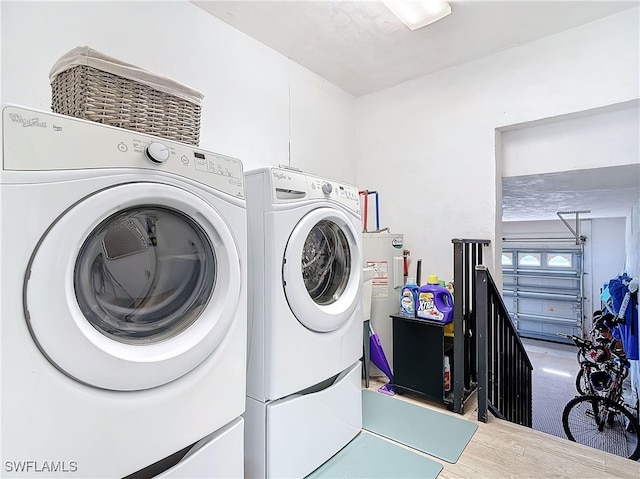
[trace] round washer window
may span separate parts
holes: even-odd
[[[341,228],[334,222],[327,220],[321,220],[310,231],[305,241],[302,252],[302,274],[305,286],[309,294],[315,303],[321,305],[329,305],[338,300],[345,290],[350,276],[351,260],[351,255],[347,239]]]
[[[107,218],[92,231],[81,248],[74,270],[74,288],[81,311],[92,326],[108,338],[127,344],[155,343],[175,336],[193,324],[206,306],[214,288],[216,277],[216,260],[213,248],[202,228],[186,215],[174,209],[151,205],[127,208]]]

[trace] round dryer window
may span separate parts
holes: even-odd
[[[290,308],[300,323],[311,330],[319,332],[329,332],[337,329],[351,320],[354,312],[360,301],[361,268],[359,235],[353,222],[342,211],[331,208],[318,208],[308,213],[298,222],[288,241],[283,262],[283,282],[285,294]]]
[[[75,267],[74,288],[81,311],[94,328],[111,339],[131,344],[161,341],[179,334],[196,320],[208,302],[215,283],[216,262],[213,248],[201,227],[185,214],[165,207],[143,206],[128,209],[110,216],[91,232],[81,248]]]
[[[303,277],[305,286],[312,300],[321,306],[331,304],[338,300],[346,288],[350,276],[351,260],[350,246],[344,233],[336,223],[326,220],[320,220],[311,230],[306,239],[303,247],[301,263]]]
[[[213,354],[237,320],[242,288],[242,271],[238,247],[227,222],[213,205],[219,199],[181,187],[178,179],[172,184],[140,182],[115,185],[86,196],[62,213],[43,235],[32,256],[25,282],[24,305],[29,328],[38,347],[54,366],[77,381],[104,389],[124,391],[146,389],[162,385],[184,376]]]

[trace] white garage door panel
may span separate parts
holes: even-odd
[[[503,294],[505,303],[520,336],[564,342],[569,342],[557,333],[580,335],[583,312],[583,294],[581,280],[583,272],[582,250],[578,248],[548,250],[531,247],[529,248],[504,248],[505,257],[511,259],[511,264],[503,264]],[[559,260],[567,259],[566,264]]]
[[[574,324],[579,319],[578,312],[574,303],[535,299],[519,299],[519,313],[524,316],[527,315],[541,315],[549,318],[574,320]]]

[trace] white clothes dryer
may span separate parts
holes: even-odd
[[[150,477],[144,468],[167,458],[167,477],[179,476],[182,458],[188,463],[191,477],[243,477],[243,412],[245,408],[246,324],[246,216],[242,162],[184,144],[74,118],[12,106],[3,107],[3,161],[1,175],[1,271],[2,287],[1,346],[1,397],[2,467],[6,477],[25,477],[35,473],[67,471],[78,477],[122,477],[139,471],[137,477]],[[208,466],[197,476],[195,468],[203,462]]]
[[[245,176],[249,239],[249,268],[247,406],[245,416],[245,470],[248,477],[304,477],[342,448],[360,431],[362,423],[360,358],[362,354],[362,321],[361,317],[362,269],[361,224],[358,188],[290,169],[269,167],[247,172]]]

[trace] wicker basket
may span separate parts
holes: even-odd
[[[142,70],[132,65],[126,64],[86,47],[79,47],[66,54],[53,66],[50,76],[52,91],[52,112],[59,113],[198,146],[199,141],[202,94],[172,80]]]

